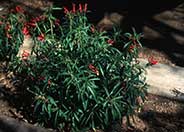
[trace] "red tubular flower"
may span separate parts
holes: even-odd
[[[134,45],[130,45],[129,50],[129,52],[133,52],[133,51],[135,47]]]
[[[32,77],[30,77],[32,81],[36,80],[33,78],[35,77],[30,76]]]
[[[138,47],[142,47],[141,46],[136,39],[133,39],[133,43],[136,47],[140,48]]]
[[[51,80],[48,80],[48,85],[51,85]]]
[[[9,24],[7,24],[5,28],[6,31],[9,31],[11,29],[11,25]]]
[[[38,17],[34,17],[36,18],[32,18],[30,21],[34,23],[41,21],[42,20]]]
[[[40,41],[44,41],[45,39],[45,35],[43,34],[41,34],[36,38]]]
[[[41,20],[45,20],[46,18],[46,16],[44,15],[43,15],[39,16],[39,18],[40,22]]]
[[[29,56],[30,55],[28,51],[24,50],[22,54],[22,60],[27,60]]]
[[[69,13],[69,9],[68,11],[67,7],[64,7],[64,13],[67,14]]]
[[[43,81],[45,80],[45,77],[41,76],[39,76],[38,80]]]
[[[126,82],[122,82],[121,87],[124,88],[126,87]]]
[[[88,65],[89,69],[94,69],[95,67],[91,64]]]
[[[99,75],[99,71],[98,70],[93,64],[90,64],[89,63],[88,68],[98,76]]]
[[[60,25],[60,20],[58,19],[56,19],[54,23],[57,27],[58,26]]]
[[[157,60],[152,57],[154,56],[152,56],[148,58],[148,61],[150,65],[155,65],[159,62]]]
[[[31,19],[30,22],[31,23],[37,24],[35,23],[37,22],[41,22],[39,21],[45,20],[46,16],[42,15],[41,16],[37,16],[37,17]]]
[[[29,25],[31,27],[36,27],[36,23],[34,22],[30,22],[26,24]]]
[[[110,39],[106,41],[108,42],[107,43],[111,45],[115,44],[114,43],[114,40]]]
[[[79,11],[82,12],[84,10],[82,8],[82,4],[79,4]]]
[[[6,33],[7,38],[9,38],[9,39],[13,37],[7,32]]]
[[[7,38],[12,38],[12,37],[9,33],[9,32],[11,29],[11,25],[9,24],[7,24],[5,28],[6,32],[6,34]]]
[[[37,22],[41,21],[41,17],[37,17],[32,20],[33,22]]]
[[[34,81],[36,79],[34,77],[30,75],[31,76],[27,76],[26,79],[29,80]]]
[[[24,10],[21,8],[23,7],[17,6],[16,5],[15,10],[17,13],[24,13]]]
[[[84,12],[87,12],[87,5],[88,7],[87,3],[85,3],[84,8]]]
[[[72,4],[72,12],[75,13],[76,13],[76,6],[73,2]]]
[[[137,43],[136,39],[133,39],[133,44],[137,45]]]
[[[27,27],[25,26],[24,28],[23,26],[22,33],[27,36],[29,35],[29,31]]]
[[[95,31],[95,26],[93,25],[92,24],[90,28],[92,33],[96,32]]]

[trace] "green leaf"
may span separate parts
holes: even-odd
[[[117,103],[114,103],[113,105],[116,111],[116,115],[117,117],[115,118],[121,118],[122,116],[121,112],[120,111],[121,108],[119,108]]]
[[[103,69],[99,63],[98,66],[97,66],[100,71],[100,73],[104,78],[104,73]]]
[[[129,47],[132,42],[133,41],[128,41],[130,42],[125,43],[123,47],[125,49]]]
[[[47,107],[47,112],[50,120],[51,116],[52,110],[51,111],[52,107],[51,104],[48,104]]]
[[[79,122],[79,118],[77,114],[75,113],[73,114],[77,122]]]
[[[129,38],[132,37],[132,34],[128,33],[126,33],[123,35]]]
[[[112,95],[116,93],[116,92],[120,87],[121,82],[117,82],[115,86],[113,86],[113,88],[111,92],[110,91],[110,95]]]
[[[58,110],[55,115],[54,120],[54,127],[56,127],[58,122],[58,116],[60,111]]]
[[[50,103],[56,107],[57,105],[54,99],[50,96],[47,97],[48,101],[49,99],[49,103]]]
[[[87,88],[92,95],[94,99],[95,101],[96,99],[96,94],[92,87],[88,86],[87,87]]]
[[[36,103],[34,107],[34,112],[36,112],[41,104],[41,101],[40,100],[36,100]]]
[[[88,107],[87,108],[88,104],[88,100],[82,100],[82,104],[84,109],[84,111],[86,111]]]

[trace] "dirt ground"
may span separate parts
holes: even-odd
[[[118,126],[115,125],[112,131],[121,132],[127,131],[128,132],[184,132],[184,103],[173,100],[167,98],[161,97],[154,95],[149,94],[142,110],[137,115],[135,118],[135,122],[131,124],[133,125],[133,126],[127,130],[124,129],[122,124]],[[20,120],[24,122],[32,123],[32,120],[26,116],[24,105],[23,103],[22,105],[22,94],[18,92],[15,86],[18,83],[11,73],[7,74],[6,74],[4,65],[0,65],[0,116],[4,115],[10,117]],[[48,0],[44,2],[41,0],[37,0],[37,4],[31,0],[26,1],[26,2],[22,0],[12,0],[11,2],[7,0],[7,1],[3,0],[0,4],[0,9],[3,8],[3,11],[4,10],[18,1],[21,5],[21,3],[27,8],[31,10],[33,10],[40,11],[40,7],[44,7],[50,4]],[[147,58],[150,56],[155,56],[156,59],[159,60],[159,63],[165,63],[171,65],[175,65],[172,60],[166,53],[156,49],[146,48],[144,48],[139,56],[143,58]],[[1,15],[1,10],[0,13]]]
[[[144,123],[145,123],[147,128],[146,131],[151,132],[183,132],[184,130],[184,104],[180,102],[174,101],[163,97],[159,97],[154,95],[149,95],[148,98],[147,102],[146,102],[142,111],[143,112],[139,114],[140,119],[142,119]]]

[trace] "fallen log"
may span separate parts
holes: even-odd
[[[24,123],[15,119],[8,117],[4,116],[0,116],[0,132],[56,132],[53,130],[49,130],[36,126],[26,123]]]
[[[149,86],[148,93],[154,94],[167,97],[178,100],[183,101],[184,101],[184,69],[183,67],[166,65],[167,64],[159,64],[148,67],[146,70],[147,72],[147,80],[146,80]],[[141,62],[144,66],[147,62],[147,61],[143,59],[140,59]]]

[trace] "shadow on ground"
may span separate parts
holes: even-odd
[[[146,36],[150,36],[144,38],[142,42],[144,46],[164,52],[172,61],[174,63],[181,66],[184,66],[184,24],[183,26],[184,20],[184,4],[182,0],[178,0],[172,1],[174,0],[151,1],[146,1],[140,0],[142,1],[125,0],[116,2],[111,0],[109,1],[102,0],[98,1],[96,0],[90,1],[81,0],[77,1],[73,0],[61,0],[63,1],[52,0],[55,5],[63,5],[71,7],[71,2],[78,3],[83,3],[87,2],[89,6],[90,13],[89,14],[90,21],[97,24],[101,21],[106,20],[106,16],[110,15],[112,13],[117,13],[123,16],[121,23],[121,26],[124,32],[131,31],[132,26],[139,32],[143,32]],[[154,17],[160,15],[158,14],[163,14],[160,16],[165,18],[163,21],[159,19],[155,19]],[[107,24],[102,22],[101,23],[100,27],[106,27],[102,24]],[[170,11],[170,14],[164,14],[162,13]],[[144,30],[145,27],[150,30]],[[154,37],[155,35],[159,35],[158,37]],[[121,19],[115,18],[119,21]],[[108,28],[108,23],[106,28]]]
[[[177,102],[177,101],[162,97],[151,95],[149,95],[148,103],[147,101],[145,104],[143,110],[139,115],[139,118],[144,121],[148,129],[146,130],[149,132],[182,132],[184,129],[184,106],[183,102]]]

